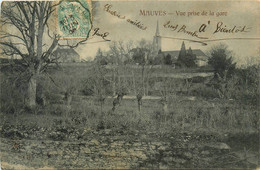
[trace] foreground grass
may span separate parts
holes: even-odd
[[[89,99],[77,101],[75,100],[70,107],[63,104],[50,104],[43,108],[37,108],[33,111],[29,111],[25,109],[21,109],[20,112],[13,114],[2,114],[1,124],[35,126],[46,128],[61,126],[69,126],[81,129],[87,128],[96,129],[119,129],[127,131],[130,130],[144,130],[148,132],[156,132],[161,134],[170,133],[175,130],[180,131],[184,131],[195,132],[204,131],[223,134],[241,132],[245,133],[250,132],[257,132],[259,120],[258,116],[259,114],[257,108],[250,106],[237,104],[235,101],[225,100],[218,100],[206,101],[199,98],[193,101],[188,101],[180,96],[172,96],[170,100],[167,113],[163,112],[162,106],[158,100],[144,100],[140,113],[138,109],[136,100],[131,100],[123,99],[120,105],[117,107],[115,112],[111,111],[113,99],[106,99],[105,104],[101,109],[99,103]]]
[[[105,99],[105,105],[101,108],[98,102],[91,99],[81,100],[74,99],[70,107],[63,104],[50,102],[46,107],[29,110],[23,109],[14,114],[1,113],[0,128],[2,137],[0,145],[2,151],[1,157],[12,167],[18,164],[36,168],[44,167],[61,168],[95,168],[99,167],[124,168],[224,168],[247,168],[256,166],[255,158],[259,149],[257,127],[258,123],[257,108],[239,104],[231,100],[217,100],[207,101],[198,98],[191,102],[180,96],[171,96],[168,113],[164,113],[159,100],[143,100],[142,111],[138,112],[136,100],[122,100],[121,105],[117,107],[115,112],[111,112],[112,104],[112,99]],[[221,142],[227,143],[232,150],[210,149],[204,146]]]

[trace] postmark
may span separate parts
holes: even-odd
[[[91,2],[88,0],[63,0],[65,1],[60,1],[58,7],[57,12],[57,16],[58,32],[61,37],[61,38],[68,39],[88,38],[91,30],[92,28],[92,23],[91,6]]]

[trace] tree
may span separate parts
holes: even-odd
[[[195,61],[196,59],[196,55],[195,54],[191,54],[187,53],[186,56],[184,56],[181,60],[182,63],[187,67],[195,67],[196,65]]]
[[[156,57],[155,56],[152,63],[155,65],[162,65],[164,62],[165,57],[164,53],[160,52],[162,51],[160,49]]]
[[[181,66],[190,67],[195,67],[196,65],[195,61],[196,59],[196,55],[192,53],[192,51],[190,47],[187,53],[186,50],[184,42],[183,41],[182,45],[177,61],[179,62]]]
[[[155,55],[153,48],[152,43],[142,39],[143,40],[137,42],[134,46],[132,41],[130,41],[126,43],[120,42],[112,42],[110,45],[110,49],[108,53],[109,54],[111,59],[110,60],[111,64],[113,64],[112,69],[112,74],[113,92],[113,96],[117,95],[116,94],[116,90],[115,89],[119,90],[123,88],[128,86],[127,82],[127,78],[122,75],[128,74],[126,68],[123,64],[123,63],[128,64],[133,64],[138,63],[141,68],[141,78],[143,93],[147,95],[147,92],[145,86],[147,87],[150,74],[151,74],[149,70],[151,70],[149,65],[153,59]],[[136,85],[136,78],[134,73],[134,69],[132,69],[133,80],[133,84],[136,95],[137,90]],[[124,84],[122,84],[121,82],[122,79]]]
[[[108,82],[105,80],[106,70],[103,65],[99,64],[101,63],[96,63],[94,67],[93,68],[93,73],[92,73],[94,77],[92,77],[92,79],[94,82],[94,94],[95,98],[98,102],[100,105],[100,113],[104,112],[103,111],[103,108],[106,96],[106,92],[107,88],[106,87]]]
[[[186,56],[186,50],[185,43],[183,41],[179,55],[179,58]]]
[[[228,50],[226,45],[222,44],[219,44],[211,49],[210,54],[211,52],[211,56],[208,61],[208,64],[212,66],[214,70],[215,77],[219,76],[221,78],[227,78],[231,76],[234,72],[236,65],[237,64],[233,62],[233,59],[231,55],[231,51]]]
[[[0,43],[2,50],[3,54],[9,56],[18,56],[22,59],[18,62],[12,65],[12,67],[16,67],[16,71],[20,71],[19,77],[23,77],[27,81],[28,85],[27,98],[27,105],[31,108],[36,106],[37,88],[38,88],[37,81],[42,73],[47,73],[48,66],[52,63],[57,64],[57,58],[52,58],[51,55],[54,50],[58,45],[60,37],[56,32],[51,35],[50,24],[54,17],[56,8],[59,3],[55,3],[50,1],[16,1],[14,2],[4,2],[2,6],[1,17],[1,39]],[[80,41],[72,46],[75,47],[82,42],[84,42],[87,38]]]
[[[142,95],[148,95],[149,80],[152,73],[152,66],[154,65],[149,65],[154,58],[155,58],[156,54],[154,47],[152,43],[144,39],[143,38],[140,42],[139,40],[138,46],[135,51],[133,57],[135,56],[139,57],[141,68],[141,73],[142,91]]]
[[[107,59],[103,54],[102,50],[99,48],[97,52],[96,57],[95,59],[98,64],[103,65],[107,65],[108,63]]]
[[[167,54],[165,58],[164,56],[164,64],[167,65],[172,65],[171,55],[169,54]]]
[[[123,64],[128,62],[131,61],[130,56],[130,52],[132,48],[133,44],[132,41],[126,42],[128,43],[123,43],[122,41],[118,41],[118,42],[115,41],[111,43],[109,47],[110,47],[108,54],[110,57],[110,61],[109,61],[112,65],[112,81],[113,96],[115,96],[118,90],[122,88],[125,85],[122,85],[121,80],[122,78],[126,80],[127,79],[121,76],[122,74],[124,75],[126,70]]]
[[[133,52],[133,59],[134,63],[139,63],[137,64],[144,65],[145,63],[145,57],[146,53],[145,55],[146,49],[138,48],[136,48],[132,50]]]

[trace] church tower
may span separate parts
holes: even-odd
[[[186,56],[186,50],[184,40],[182,43],[181,49],[179,53],[179,56],[182,57]]]
[[[161,49],[161,39],[159,31],[159,22],[157,21],[156,33],[155,34],[153,41],[154,50],[157,52],[159,52]]]

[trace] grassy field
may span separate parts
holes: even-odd
[[[259,147],[258,145],[246,140],[250,135],[253,141],[257,141],[259,134],[259,108],[257,104],[258,98],[258,92],[252,92],[252,87],[248,85],[248,89],[242,88],[244,93],[231,88],[233,86],[229,85],[224,94],[228,97],[221,97],[218,92],[205,84],[210,81],[206,78],[198,82],[185,79],[165,78],[149,78],[149,92],[152,97],[144,97],[140,112],[138,109],[138,104],[135,95],[131,78],[121,79],[120,85],[129,88],[128,93],[114,111],[112,111],[114,97],[111,92],[111,83],[106,84],[101,87],[104,91],[101,95],[105,96],[102,106],[99,100],[99,94],[94,90],[92,94],[86,95],[83,90],[95,88],[95,81],[87,81],[94,78],[99,79],[100,74],[91,68],[67,66],[58,71],[50,71],[51,79],[46,76],[41,78],[40,82],[42,83],[44,95],[46,96],[46,105],[37,107],[33,109],[25,108],[23,102],[23,91],[18,87],[14,89],[6,79],[1,78],[2,82],[1,89],[1,118],[0,122],[1,130],[1,137],[15,139],[20,138],[34,140],[47,140],[72,141],[85,140],[86,132],[90,131],[97,136],[99,141],[103,141],[103,133],[109,130],[110,138],[121,135],[124,142],[133,142],[134,139],[139,138],[139,143],[146,142],[159,141],[172,142],[172,138],[180,138],[182,142],[186,140],[182,136],[192,136],[192,140],[188,143],[198,143],[225,142],[229,144],[233,152],[238,152],[243,155],[245,150],[250,150],[250,154],[255,155]],[[68,105],[64,100],[64,92],[70,89],[72,96],[72,102]],[[171,168],[178,167],[193,167],[196,165],[190,164],[189,166],[169,164],[165,167]],[[168,109],[165,111],[161,98],[167,97]],[[252,160],[250,164],[246,163],[240,166],[246,166],[253,167],[258,163]],[[207,164],[200,163],[195,167],[210,167],[210,160]],[[159,82],[167,88],[159,89],[154,86]],[[236,162],[227,165],[227,167],[240,167]],[[147,160],[135,166],[140,167],[148,167],[144,164]],[[141,85],[141,79],[135,79],[137,87]],[[140,74],[140,70],[134,70],[135,74]],[[165,71],[173,73],[175,70],[170,71],[168,67]],[[216,167],[221,167],[221,164],[215,164]],[[236,161],[244,159],[236,157]],[[7,75],[2,73],[2,78]],[[110,70],[104,70],[110,74]],[[106,94],[106,90],[110,91]],[[222,153],[218,153],[220,157]]]
[[[117,129],[124,125],[127,128],[134,128],[138,124],[146,127],[145,129],[158,129],[162,128],[161,132],[167,133],[173,129],[192,130],[196,131],[200,129],[218,132],[226,131],[235,132],[249,132],[253,131],[257,132],[259,117],[257,101],[258,101],[258,91],[253,91],[252,86],[247,85],[248,89],[241,88],[242,91],[238,91],[231,86],[226,88],[227,97],[220,97],[219,92],[206,84],[211,77],[203,79],[198,82],[192,80],[168,77],[164,78],[150,76],[148,81],[149,87],[148,93],[156,98],[152,100],[143,100],[143,104],[140,111],[138,111],[138,106],[133,87],[132,78],[128,78],[117,80],[116,89],[127,88],[128,95],[132,96],[131,99],[123,98],[122,103],[117,107],[115,112],[111,111],[113,104],[113,95],[111,91],[112,85],[111,81],[102,85],[103,93],[99,94],[94,90],[97,83],[89,80],[99,79],[99,73],[92,68],[73,66],[64,66],[59,70],[52,70],[47,74],[52,77],[44,76],[39,80],[42,85],[47,104],[43,107],[38,107],[34,110],[30,110],[31,114],[24,108],[22,100],[25,92],[21,85],[15,88],[10,86],[10,80],[5,78],[6,74],[2,74],[1,78],[2,82],[1,89],[2,102],[1,106],[2,112],[6,117],[21,116],[26,119],[33,118],[36,113],[35,122],[51,127],[54,120],[53,116],[58,119],[71,119],[72,117],[85,118],[88,122],[83,125],[91,128],[97,127],[100,121],[108,121],[107,124],[111,124],[111,121],[119,121],[116,123]],[[70,106],[66,105],[63,99],[64,93],[69,90],[73,96],[72,102]],[[164,113],[160,98],[168,97],[168,112]],[[159,72],[169,72],[177,74],[181,71],[168,67],[163,69]],[[102,107],[99,101],[99,95],[104,96],[105,102]],[[137,89],[142,83],[140,78],[136,78],[135,83]],[[140,75],[140,70],[133,69],[134,75]],[[86,95],[86,90],[91,90],[92,94]],[[111,73],[110,69],[105,69],[104,72]],[[19,123],[30,122],[34,121],[22,121]],[[22,116],[26,113],[32,116]],[[161,86],[157,87],[158,81]],[[43,117],[38,121],[38,117]],[[194,72],[195,68],[190,71]],[[119,74],[123,75],[124,71]],[[47,121],[43,119],[45,116]],[[190,97],[195,99],[190,100]],[[136,123],[141,121],[143,123]]]

